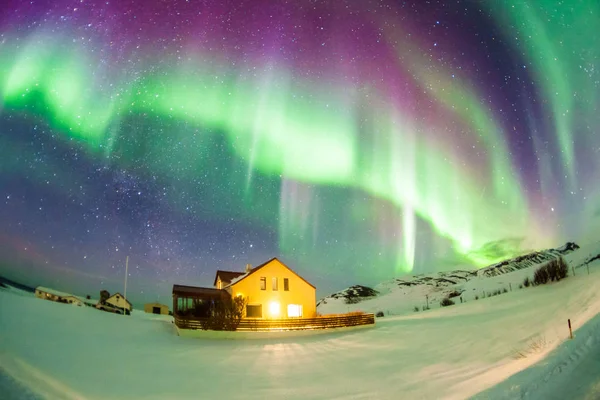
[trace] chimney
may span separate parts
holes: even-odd
[[[246,264],[245,272],[248,273],[251,271],[252,267],[252,265],[250,264]]]

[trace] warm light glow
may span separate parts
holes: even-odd
[[[281,303],[274,301],[270,303],[269,304],[269,311],[270,315],[275,317],[280,315],[280,304]]]
[[[294,304],[290,304],[288,305],[287,316],[290,317],[302,317],[302,305]]]
[[[236,296],[238,297],[242,297],[242,293],[237,293]]]

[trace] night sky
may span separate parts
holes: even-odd
[[[480,267],[531,249],[557,246],[568,240],[600,240],[600,4],[597,0],[561,1],[306,1],[46,0],[1,2],[0,17],[0,274],[23,282],[97,297],[100,289],[123,291],[125,257],[129,256],[128,296],[136,303],[158,300],[169,303],[171,284],[211,285],[216,269],[243,270],[246,263],[256,265],[276,256],[316,286],[320,296],[353,284],[373,284],[402,274]]]

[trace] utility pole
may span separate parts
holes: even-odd
[[[127,285],[128,267],[128,255],[126,258],[126,268],[124,284],[124,300],[127,300]],[[124,307],[123,311],[123,315],[126,315],[126,308]]]

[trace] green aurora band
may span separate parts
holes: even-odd
[[[374,88],[299,80],[281,67],[273,66],[266,75],[257,76],[226,68],[205,54],[176,69],[152,72],[133,80],[111,75],[112,86],[100,85],[96,73],[110,75],[110,71],[97,72],[98,58],[78,46],[64,46],[60,37],[42,33],[31,36],[25,46],[6,39],[0,48],[0,90],[5,109],[33,110],[64,135],[64,140],[79,139],[91,154],[109,159],[121,140],[118,124],[130,115],[148,115],[184,121],[209,130],[202,135],[224,135],[231,151],[247,166],[247,187],[251,186],[255,174],[282,177],[278,235],[281,252],[290,253],[303,244],[296,234],[311,231],[318,222],[318,205],[311,194],[313,185],[356,189],[394,205],[399,215],[396,273],[413,270],[417,219],[425,220],[436,233],[452,242],[456,251],[478,267],[497,261],[476,251],[487,243],[519,232],[526,236],[546,225],[536,220],[522,183],[512,163],[502,126],[479,99],[483,96],[467,76],[452,78],[443,65],[427,68],[431,61],[420,56],[419,49],[401,40],[391,31],[387,40],[417,84],[467,133],[461,142],[476,143],[469,149],[451,146],[457,135],[437,120],[418,119]],[[571,185],[576,185],[576,146],[598,145],[597,137],[575,138],[575,117],[597,122],[598,91],[586,88],[587,79],[580,79],[599,57],[600,48],[593,40],[600,22],[597,2],[579,2],[571,13],[552,2],[537,2],[537,8],[525,1],[488,3],[509,37],[517,35],[516,44],[533,67],[551,111],[562,163]],[[202,170],[200,143],[180,137],[181,146],[171,150],[194,171]],[[155,160],[147,174],[172,175],[172,165]],[[178,132],[155,132],[151,139],[158,147],[167,142],[164,136],[175,137]],[[546,182],[554,178],[540,165],[540,178]],[[552,243],[554,232],[545,232],[544,243]],[[584,48],[576,60],[571,54],[573,48]],[[569,14],[569,22],[561,25],[555,20]],[[367,115],[366,123],[358,124],[359,116]],[[117,161],[127,165],[126,156]]]

